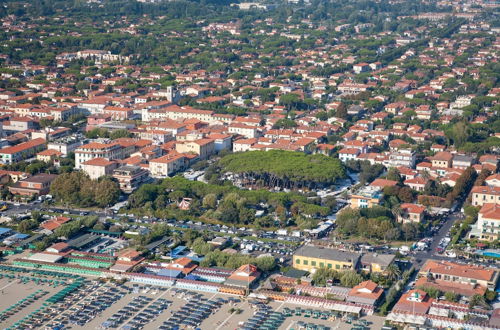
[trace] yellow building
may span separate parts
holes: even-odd
[[[487,203],[500,204],[500,187],[477,186],[474,186],[471,191],[472,195],[472,206],[482,206]]]
[[[365,253],[360,260],[362,270],[368,273],[385,273],[388,267],[393,263],[395,259],[395,255],[391,254]]]
[[[341,251],[340,250],[327,248],[310,245],[305,245],[298,249],[293,256],[293,268],[309,272],[313,272],[320,268],[326,268],[340,270],[357,269],[359,264],[360,255],[356,253]]]
[[[360,208],[370,208],[380,204],[381,199],[382,195],[380,188],[371,186],[366,186],[352,194],[350,198],[350,204],[351,208],[355,209]]]
[[[200,139],[198,140],[185,142],[176,144],[176,151],[180,153],[191,153],[198,154],[199,158],[203,160],[208,158],[215,153],[215,145],[214,140],[210,139]]]
[[[444,152],[439,152],[435,154],[435,156],[430,158],[431,160],[432,166],[438,168],[450,168],[452,164],[453,156],[451,153],[442,151]]]
[[[61,157],[63,154],[60,152],[56,150],[50,149],[46,149],[46,150],[39,152],[36,157],[38,161],[39,160],[47,163],[51,162],[57,158]]]

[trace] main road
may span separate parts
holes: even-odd
[[[445,256],[437,254],[436,249],[441,241],[447,234],[455,223],[457,221],[461,218],[461,212],[456,212],[449,215],[447,219],[437,233],[433,236],[431,244],[429,249],[425,251],[421,251],[414,254],[414,260],[413,264],[416,269],[418,269],[424,264],[427,259],[436,259],[445,260],[450,258]]]

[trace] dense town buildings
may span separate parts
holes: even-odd
[[[173,288],[225,295],[249,295],[262,302],[268,299],[343,313],[344,317],[373,315],[397,326],[478,329],[492,329],[500,327],[500,303],[497,298],[500,219],[500,104],[498,4],[486,1],[441,1],[321,2],[299,1],[233,4],[121,0],[64,2],[8,1],[1,6],[0,97],[0,194],[2,265],[123,281],[146,287]],[[236,303],[230,318],[239,314]]]

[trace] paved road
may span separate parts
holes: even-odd
[[[414,264],[415,268],[420,268],[425,262],[428,259],[448,260],[449,258],[443,255],[436,254],[436,248],[438,247],[439,243],[444,236],[448,233],[453,225],[457,220],[461,219],[461,212],[455,212],[448,216],[447,220],[436,234],[434,235],[429,249],[425,251],[418,252],[414,255],[415,259]]]

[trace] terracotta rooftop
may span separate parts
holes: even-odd
[[[495,274],[494,270],[485,268],[481,266],[476,266],[460,264],[447,261],[428,260],[422,267],[420,271],[422,273],[430,273],[443,274],[460,277],[479,280],[488,281],[492,280]]]
[[[397,181],[390,180],[384,179],[380,179],[380,178],[375,180],[369,185],[371,186],[378,187],[382,187],[395,186],[397,183]]]
[[[87,161],[83,163],[83,165],[94,166],[108,166],[114,163],[113,161],[108,160],[104,158],[102,158],[98,157],[100,158],[95,158]]]
[[[484,219],[491,219],[500,220],[500,205],[493,203],[485,203],[480,210],[479,213]]]
[[[471,191],[473,193],[489,194],[494,195],[500,195],[500,187],[496,187],[480,186],[474,186]]]
[[[42,138],[37,138],[14,146],[5,148],[0,150],[1,155],[2,154],[14,154],[33,148],[35,148],[42,145],[46,143],[46,140]]]

